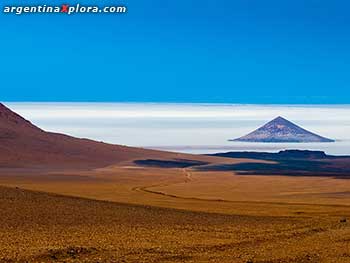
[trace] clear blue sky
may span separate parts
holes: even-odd
[[[300,0],[210,0],[125,0],[121,1],[81,0],[84,4],[126,4],[129,13],[123,15],[25,15],[19,16],[0,14],[0,48],[1,52],[0,67],[0,101],[108,101],[195,102],[270,103],[350,103],[350,1]],[[25,0],[2,0],[1,6],[12,3],[21,4],[36,2]],[[46,0],[45,4],[62,3],[62,1]],[[71,4],[79,1],[63,1]]]

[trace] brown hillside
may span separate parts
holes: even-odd
[[[150,157],[159,155],[159,152],[145,149],[128,147],[124,146],[107,144],[86,139],[80,139],[61,134],[47,132],[42,130],[9,109],[0,102],[0,167],[18,167],[39,166],[48,165],[52,168],[53,166],[60,167],[64,165],[65,168],[74,167],[74,168],[83,167],[87,167],[91,168],[104,166],[138,158]]]

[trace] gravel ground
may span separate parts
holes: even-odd
[[[339,216],[327,213],[327,206],[322,214],[308,215],[298,215],[294,217],[268,216],[249,216],[229,215],[122,204],[56,195],[12,188],[0,187],[0,262],[231,262],[350,262],[350,228],[348,222],[341,222]]]

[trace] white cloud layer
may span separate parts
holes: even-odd
[[[234,150],[245,150],[276,151],[282,149],[293,148],[321,150],[334,154],[350,154],[350,105],[300,105],[296,106],[290,105],[235,105],[213,104],[179,104],[127,103],[7,103],[8,106],[37,125],[46,130],[64,133],[79,137],[89,138],[112,143],[136,146],[154,146],[158,148],[190,152],[212,152]],[[318,134],[339,140],[335,143],[321,144],[270,144],[238,143],[228,142],[227,139],[239,137],[253,130],[277,116],[282,116]]]

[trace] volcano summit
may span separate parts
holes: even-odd
[[[252,132],[244,136],[230,141],[253,142],[258,142],[289,143],[300,143],[323,142],[334,142],[334,140],[327,138],[321,136],[306,130],[289,121],[282,117],[277,117],[263,126]]]

